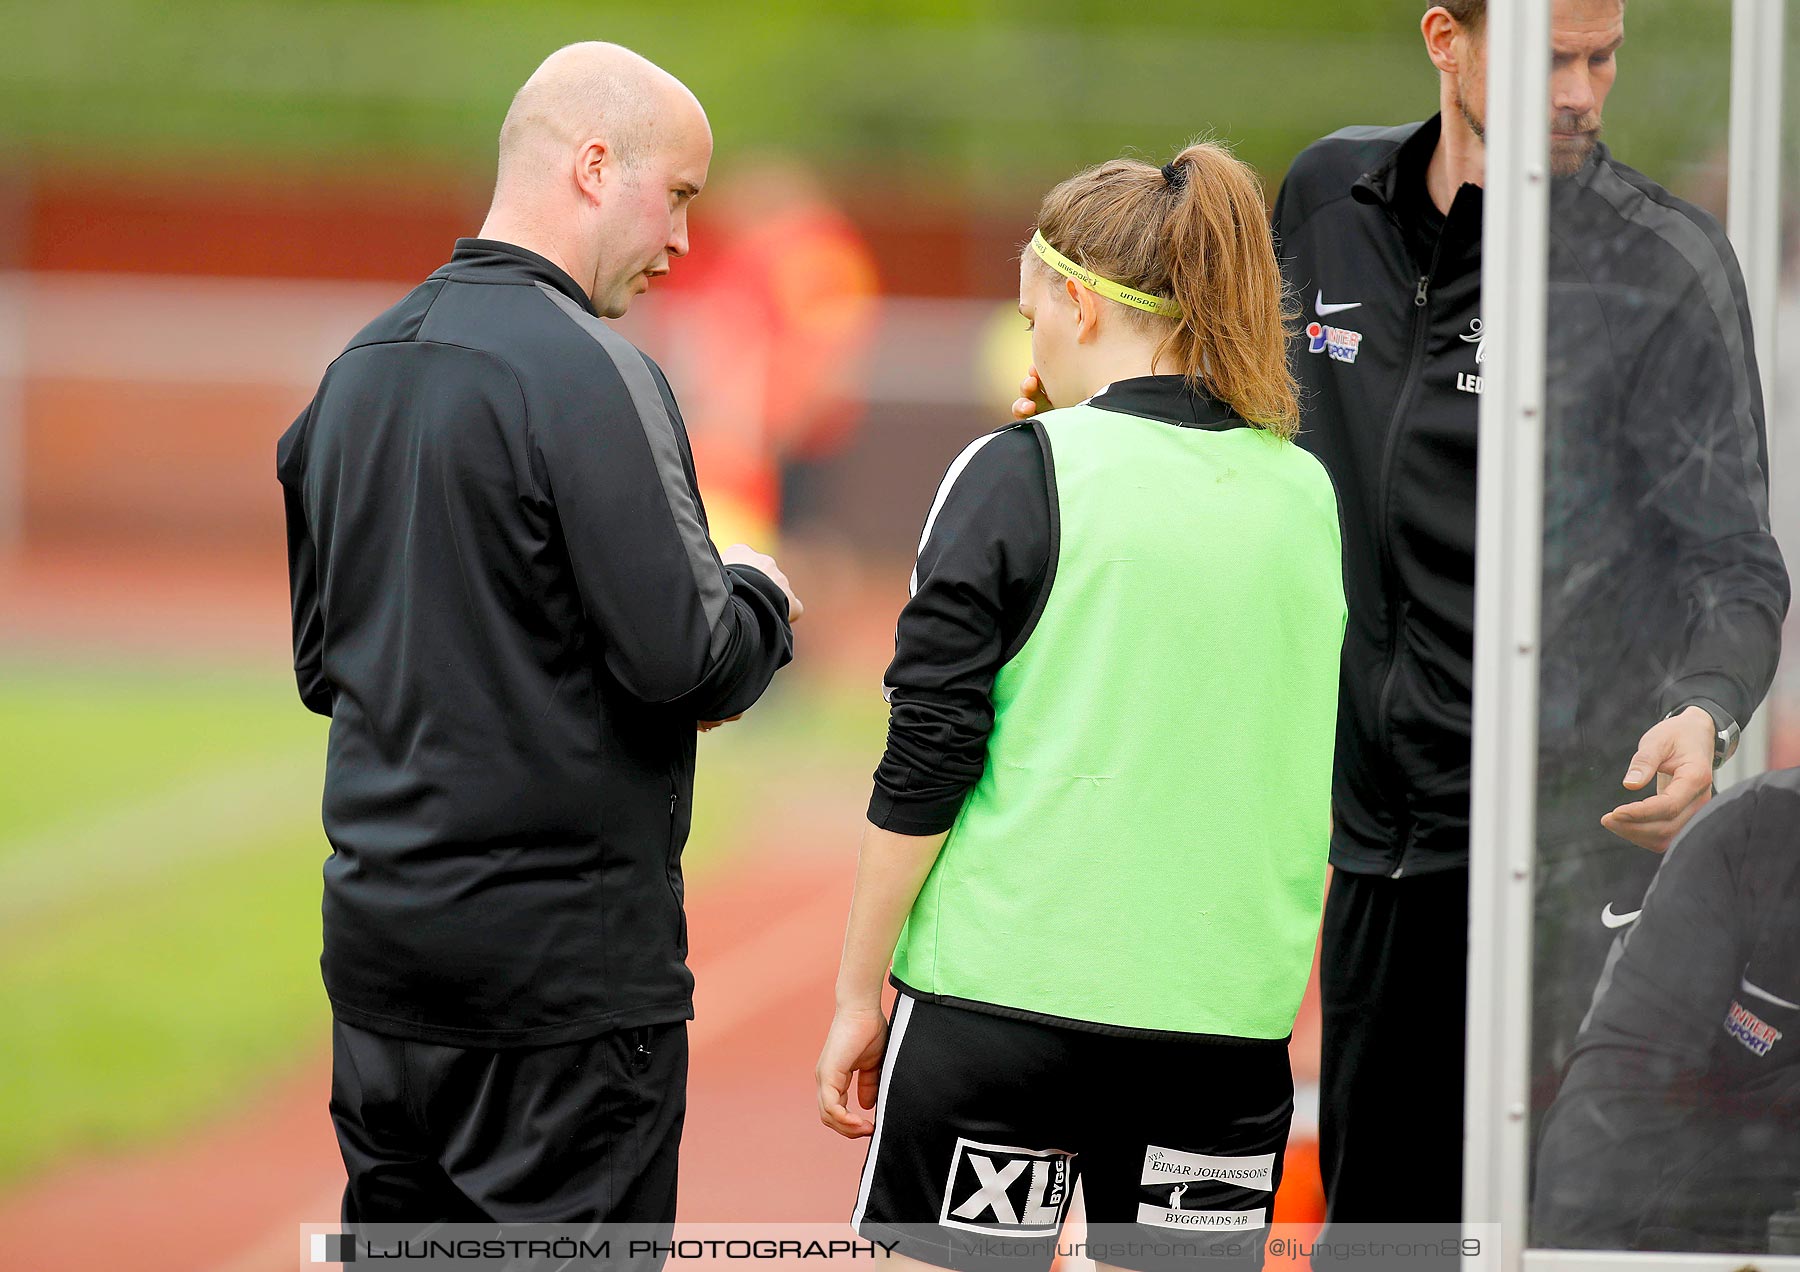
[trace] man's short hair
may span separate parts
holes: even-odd
[[[1428,7],[1443,7],[1461,27],[1474,31],[1481,30],[1485,22],[1486,0],[1434,0]]]

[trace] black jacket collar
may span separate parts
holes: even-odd
[[[1439,113],[1416,125],[1381,163],[1360,177],[1352,186],[1352,197],[1359,202],[1383,206],[1399,216],[1408,202],[1403,195],[1405,183],[1417,180],[1422,181],[1441,133],[1442,119]],[[1602,141],[1597,142],[1584,166],[1571,177],[1557,179],[1551,183],[1551,201],[1573,198],[1588,189],[1598,169],[1611,161],[1610,148]],[[1472,201],[1479,206],[1481,195],[1478,187]]]
[[[430,276],[492,282],[542,282],[554,288],[596,316],[591,300],[571,276],[544,256],[517,245],[498,240],[479,238],[458,238],[450,261]]]
[[[1441,136],[1442,115],[1436,115],[1412,128],[1389,155],[1351,186],[1354,200],[1381,208],[1401,231],[1419,269],[1429,271],[1443,246],[1442,260],[1478,261],[1484,208],[1482,187],[1466,182],[1456,192],[1449,212],[1441,216],[1423,211],[1430,202],[1426,186],[1430,161]]]
[[[1413,178],[1414,174],[1423,174],[1441,134],[1441,115],[1434,115],[1416,126],[1382,162],[1359,178],[1352,186],[1352,197],[1359,202],[1379,205],[1395,211],[1402,205],[1401,192],[1402,182]]]
[[[1090,399],[1088,404],[1102,409],[1156,419],[1186,427],[1217,431],[1250,426],[1229,407],[1202,391],[1192,388],[1182,375],[1163,374],[1129,378],[1111,383]]]

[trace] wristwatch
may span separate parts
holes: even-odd
[[[1715,739],[1713,765],[1715,771],[1735,754],[1739,744],[1741,733],[1740,727],[1733,717],[1719,704],[1709,699],[1692,699],[1678,706],[1668,713],[1665,719],[1672,718],[1690,707],[1701,707],[1711,718],[1715,727]]]

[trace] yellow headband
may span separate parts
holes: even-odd
[[[1035,232],[1030,244],[1033,251],[1053,270],[1107,298],[1145,312],[1172,317],[1181,315],[1181,307],[1175,300],[1157,297],[1128,287],[1100,276],[1064,256],[1047,243],[1041,231]]]

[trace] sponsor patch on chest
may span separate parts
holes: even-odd
[[[1359,331],[1328,325],[1315,321],[1307,325],[1306,333],[1309,338],[1309,352],[1314,354],[1325,353],[1333,360],[1348,363],[1356,361],[1363,335]]]
[[[1485,338],[1483,321],[1479,316],[1471,319],[1470,330],[1459,337],[1461,341],[1474,346],[1474,360],[1476,368],[1474,372],[1458,372],[1455,386],[1463,392],[1480,395],[1483,390],[1482,368],[1485,357]]]
[[[1731,1005],[1724,1023],[1725,1031],[1745,1047],[1758,1056],[1766,1056],[1775,1043],[1783,1037],[1782,1032],[1766,1022],[1735,999]]]

